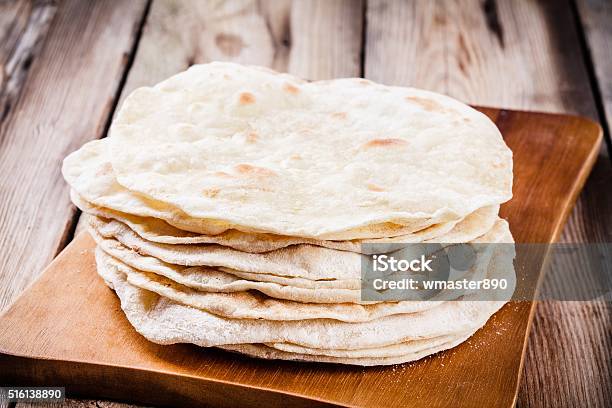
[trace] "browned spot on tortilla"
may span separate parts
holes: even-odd
[[[234,177],[230,174],[226,172],[222,171],[218,171],[214,173],[216,175],[214,176],[223,177],[227,177],[231,178]]]
[[[384,139],[374,139],[364,144],[364,148],[379,147],[386,147],[403,146],[408,144],[408,142],[402,139],[392,138],[386,138]]]
[[[291,159],[296,160],[300,160],[303,158],[298,154],[294,154],[290,156]]]
[[[437,102],[433,100],[419,97],[408,96],[404,98],[409,102],[417,104],[425,110],[428,111],[442,111],[446,109]]]
[[[283,87],[284,90],[289,93],[294,94],[294,95],[299,93],[300,92],[298,88],[295,86],[289,83],[286,83]]]
[[[358,82],[359,83],[363,85],[371,85],[371,81],[364,79],[359,79]]]
[[[210,188],[203,190],[203,195],[210,198],[213,198],[219,194],[220,190],[219,188]]]
[[[335,112],[331,114],[332,117],[340,119],[346,119],[347,117],[347,113],[345,112]]]
[[[385,189],[377,185],[372,183],[368,183],[367,186],[368,190],[376,192],[381,192],[385,191]]]
[[[227,80],[231,79],[231,76],[229,74],[225,74],[224,73],[223,78]]]
[[[262,167],[255,166],[248,164],[239,164],[234,167],[239,173],[244,175],[251,176],[266,177],[275,176],[276,174],[275,172],[269,169]]]
[[[248,92],[243,92],[242,94],[241,92],[239,99],[239,103],[244,105],[251,104],[255,102],[255,96],[252,94]]]
[[[256,132],[249,132],[246,137],[246,141],[249,143],[253,143],[257,142],[258,138],[258,136]]]
[[[241,51],[244,48],[245,44],[240,36],[234,34],[226,33],[220,33],[215,36],[215,44],[225,55],[230,56],[237,56]]]

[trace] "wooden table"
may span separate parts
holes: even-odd
[[[609,124],[612,118],[612,2],[604,0],[497,0],[427,0],[405,1],[360,0],[180,1],[174,0],[86,1],[17,0],[0,2],[0,270],[0,311],[7,307],[73,237],[79,215],[68,199],[68,188],[60,176],[61,159],[86,141],[105,136],[114,111],[123,98],[134,88],[155,83],[195,63],[224,60],[263,65],[311,79],[358,76],[389,84],[410,85],[446,93],[473,104],[586,115],[602,123],[609,144]],[[612,400],[611,303],[602,300],[585,302],[545,302],[538,305],[529,344],[518,402],[520,407],[605,406]],[[567,242],[612,242],[612,165],[605,145],[561,239]],[[118,403],[68,400],[67,406],[114,406]],[[558,285],[552,272],[543,284]]]

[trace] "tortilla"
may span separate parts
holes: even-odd
[[[116,220],[126,225],[144,239],[153,242],[169,244],[216,244],[230,247],[240,251],[256,253],[266,252],[297,244],[310,244],[329,248],[354,252],[364,253],[363,243],[377,244],[376,248],[380,251],[382,243],[413,243],[435,241],[448,243],[465,242],[484,234],[491,228],[497,218],[499,206],[491,206],[479,209],[460,221],[437,224],[410,234],[389,238],[343,241],[327,241],[296,237],[290,237],[260,233],[245,233],[235,230],[229,230],[217,235],[205,235],[182,230],[173,226],[162,220],[150,217],[141,217],[97,206],[89,203],[72,190],[71,197],[74,204],[85,213],[101,218]]]
[[[480,112],[447,96],[411,88],[385,86],[358,79],[307,82],[288,75],[236,64],[216,62],[194,66],[152,87],[138,88],[127,97],[112,124],[107,142],[112,169],[118,183],[128,189],[181,210],[191,218],[211,221],[219,232],[233,228],[248,232],[262,232],[327,240],[388,237],[402,234],[392,231],[417,221],[433,224],[462,218],[482,207],[499,204],[511,198],[512,176],[512,155],[492,121]]]
[[[219,348],[248,355],[252,357],[268,359],[274,359],[344,364],[365,366],[394,365],[418,360],[430,355],[452,348],[467,340],[471,336],[467,336],[457,338],[451,341],[422,350],[397,356],[381,357],[360,357],[352,358],[300,353],[293,353],[284,351],[261,344],[244,344],[219,346]]]
[[[471,336],[474,332],[468,332],[459,334],[416,340],[383,347],[346,350],[338,349],[334,350],[309,348],[289,343],[269,343],[265,345],[271,348],[290,353],[346,358],[350,359],[359,358],[399,357],[423,351],[459,340],[463,341],[467,338]]]
[[[311,280],[326,280],[330,279],[347,280],[359,280],[361,276],[361,264],[363,255],[305,244],[292,246],[260,254],[243,252],[219,245],[200,244],[184,245],[178,244],[174,245],[154,243],[144,240],[124,224],[115,221],[89,217],[90,225],[96,233],[105,238],[115,238],[123,245],[136,251],[141,254],[151,256],[171,264],[189,266],[204,266],[223,267],[244,272],[303,278]],[[492,229],[483,236],[471,241],[477,243],[498,242],[509,234],[507,222],[499,218]]]
[[[89,202],[97,206],[128,214],[159,219],[179,229],[206,235],[217,235],[232,229],[250,233],[265,233],[269,232],[229,224],[209,219],[193,218],[180,209],[166,203],[151,198],[137,192],[131,191],[117,183],[110,161],[108,149],[108,138],[89,142],[65,158],[62,167],[62,174],[71,187],[79,195]],[[325,237],[315,237],[319,239],[325,239],[344,240],[362,238],[390,237],[410,234],[437,224],[447,222],[458,222],[462,217],[443,214],[436,218],[423,218],[406,221],[401,225],[392,223],[386,223],[366,226]]]
[[[350,323],[327,319],[318,319],[291,321],[275,321],[248,319],[231,319],[220,317],[202,310],[180,304],[129,284],[125,275],[112,266],[108,265],[98,270],[107,283],[115,290],[121,301],[121,306],[131,324],[138,332],[151,341],[160,344],[191,343],[205,347],[236,344],[271,343],[292,343],[302,346],[319,349],[354,349],[380,347],[410,341],[473,331],[485,324],[489,317],[503,305],[505,301],[466,301],[446,302],[435,308],[418,313],[394,315],[363,323]]]
[[[278,299],[249,291],[221,292],[199,291],[162,276],[137,270],[106,254],[100,250],[96,250],[96,260],[99,268],[115,268],[127,276],[128,283],[143,289],[151,291],[182,304],[200,309],[223,317],[241,319],[290,320],[325,319],[331,319],[349,322],[364,322],[395,314],[403,314],[420,312],[440,305],[443,300],[453,300],[461,296],[460,291],[453,291],[451,298],[442,293],[434,299],[418,301],[381,302],[373,304],[329,303],[324,304],[306,303]],[[493,261],[483,261],[478,264],[479,268],[486,270],[490,262],[500,261],[493,257]]]
[[[493,122],[483,114],[451,98],[419,89],[386,86],[357,78],[310,82],[259,67],[220,62],[195,66],[152,87],[138,88],[126,98],[109,129],[110,137],[88,143],[65,158],[61,171],[71,188],[71,199],[85,214],[96,245],[97,272],[116,293],[130,325],[147,339],[158,344],[190,343],[263,358],[364,365],[386,365],[412,361],[455,346],[472,336],[512,296],[517,281],[513,267],[514,252],[513,241],[507,222],[498,216],[500,205],[512,197],[512,155]],[[397,292],[370,288],[376,273],[362,277],[362,266],[376,255],[420,256],[425,248],[433,261],[450,267],[447,283],[506,278],[509,287],[483,295],[483,290],[404,291],[405,300]]]

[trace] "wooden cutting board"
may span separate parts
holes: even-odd
[[[149,342],[135,332],[124,317],[117,298],[95,273],[92,238],[82,233],[60,254],[41,276],[0,319],[0,384],[65,386],[69,395],[112,399],[158,405],[186,406],[195,405],[226,406],[303,406],[334,405],[384,407],[401,405],[418,407],[491,406],[511,407],[515,402],[526,343],[534,307],[533,302],[513,302],[506,305],[472,338],[460,346],[416,362],[395,366],[364,368],[339,365],[259,360],[211,349],[203,349],[190,345],[160,346]],[[480,108],[498,125],[514,154],[514,198],[502,207],[501,216],[507,219],[517,242],[555,242],[594,161],[601,142],[602,132],[598,125],[586,119],[570,116]]]

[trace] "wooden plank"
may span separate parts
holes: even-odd
[[[597,82],[598,89],[601,99],[608,132],[612,123],[612,76],[610,75],[612,72],[612,3],[608,0],[576,0],[577,7],[582,27],[584,28],[585,38],[593,65],[593,69]]]
[[[361,77],[362,24],[363,18],[363,0],[318,0],[316,1],[293,1],[292,6],[290,24],[291,36],[289,61],[285,70],[302,78],[313,79],[327,79],[339,77]],[[285,71],[284,67],[280,66],[280,70]]]
[[[170,0],[153,3],[133,65],[122,93],[122,99],[137,87],[156,83],[195,64],[218,60],[260,65],[295,74],[306,78],[317,79],[345,76],[359,76],[362,21],[362,1],[347,0],[289,1],[229,1],[220,3],[209,1],[190,3],[178,0]]]
[[[586,332],[583,325],[574,325],[576,330],[570,333],[574,344],[587,344],[581,353],[576,352],[576,348],[572,349],[571,356],[578,360],[585,357],[590,361],[602,360],[598,366],[585,373],[586,381],[583,383],[595,385],[583,387],[582,393],[595,393],[594,401],[604,402],[612,400],[612,386],[610,380],[612,376],[612,340],[610,334],[612,330],[612,304],[608,296],[607,302],[601,301],[594,303],[578,303],[564,304],[563,310],[555,311],[556,315],[563,318],[568,315],[575,321],[594,322]],[[577,11],[587,48],[586,53],[590,60],[595,81],[593,85],[596,98],[600,104],[600,118],[607,134],[609,144],[608,149],[612,147],[610,130],[612,125],[612,79],[610,75],[612,71],[612,2],[604,0],[576,0]],[[587,198],[593,204],[580,206],[577,210],[583,212],[583,218],[589,217],[599,223],[599,230],[606,231],[594,239],[600,242],[610,242],[612,224],[609,223],[609,218],[599,219],[599,213],[590,210],[597,205],[610,209],[612,205],[609,192],[612,180],[607,162],[602,159],[596,164],[597,186],[591,189]],[[552,318],[545,319],[535,316],[540,319],[539,325],[543,332],[555,333],[559,326]],[[554,365],[563,366],[558,360],[568,358],[555,353],[549,347],[547,354],[539,357],[557,361]],[[572,378],[560,376],[552,380],[562,380],[564,389],[571,389]],[[536,361],[537,357],[533,355],[532,360]],[[550,306],[559,308],[558,304]],[[603,387],[596,386],[604,383]],[[535,395],[530,398],[539,398]],[[562,336],[568,336],[567,332]]]
[[[18,0],[0,2],[0,124],[15,104],[24,85],[32,61],[39,52],[46,34],[57,8],[55,2],[43,1]]]
[[[66,234],[71,230],[74,208],[69,204],[68,189],[60,174],[61,160],[70,152],[87,140],[100,136],[105,126],[137,32],[145,10],[145,1],[104,3],[69,0],[61,4],[51,25],[42,51],[31,64],[30,73],[17,103],[6,117],[0,129],[0,181],[2,198],[0,205],[0,310],[4,309],[43,269],[64,244]]]
[[[534,2],[484,2],[495,6],[488,6],[489,13],[475,0],[402,2],[374,0],[368,3],[365,60],[365,76],[375,81],[392,84],[415,85],[454,96],[468,103],[518,109],[574,113],[595,117],[595,109],[584,66],[576,62],[582,59],[568,6],[563,2],[550,1]],[[554,20],[559,26],[551,26]]]
[[[417,86],[449,94],[471,103],[511,108],[576,113],[596,118],[597,114],[570,5],[567,1],[515,2],[478,1],[473,0],[397,2],[373,0],[368,2],[365,65],[365,77],[386,83]],[[572,303],[548,303],[539,305],[527,351],[527,358],[518,406],[603,405],[612,398],[610,383],[610,361],[609,315],[610,304],[602,301]],[[602,149],[595,169],[590,177],[562,236],[563,241],[610,242],[612,219],[612,172],[606,150]],[[550,285],[560,284],[553,273],[544,283]]]

